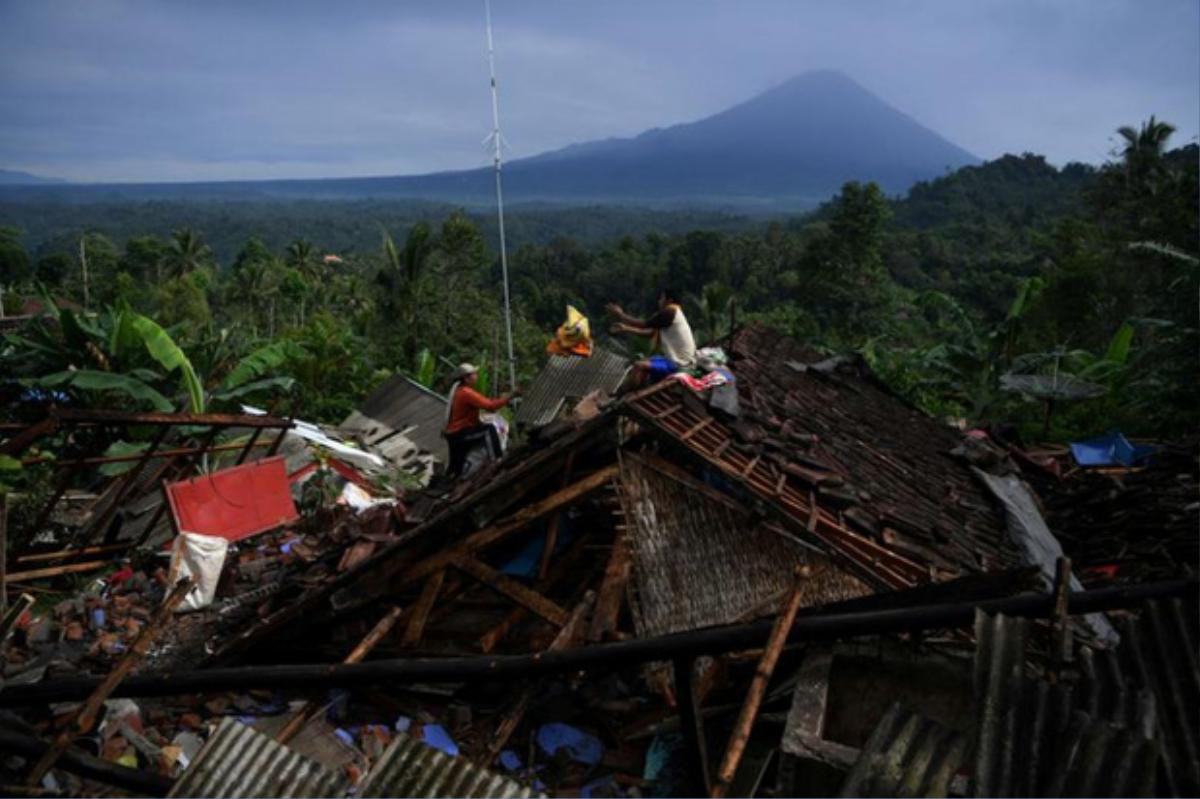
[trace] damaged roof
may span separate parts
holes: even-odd
[[[419,384],[403,374],[395,374],[381,385],[354,411],[339,425],[343,431],[361,436],[365,444],[385,449],[388,441],[401,434],[422,450],[431,453],[444,463],[447,459],[446,442],[440,433],[445,425],[446,398]]]
[[[716,418],[686,389],[675,384],[633,395],[627,404],[639,418],[675,439],[765,500],[782,509],[791,520],[880,587],[902,588],[977,572],[1009,568],[1022,564],[1021,552],[1006,532],[1004,515],[984,486],[973,476],[969,464],[951,453],[962,443],[960,433],[904,403],[875,379],[863,362],[840,359],[817,361],[821,356],[789,339],[756,324],[735,333],[729,345],[742,414],[731,424]]]
[[[541,427],[553,421],[566,404],[577,401],[596,390],[607,396],[616,393],[632,366],[628,359],[595,346],[591,356],[587,357],[552,355],[526,392],[514,416],[517,425],[529,427]]]

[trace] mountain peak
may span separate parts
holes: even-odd
[[[889,193],[902,193],[915,183],[980,160],[884,101],[839,70],[823,69],[803,72],[733,107],[699,120],[647,131],[635,137],[587,141],[505,164],[505,195],[517,201],[621,202],[737,206],[812,207],[829,198],[847,181],[875,181]],[[235,184],[246,190],[289,196],[360,197],[401,197],[458,202],[490,202],[495,188],[491,168],[411,176]]]

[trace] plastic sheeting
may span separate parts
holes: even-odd
[[[536,735],[537,743],[546,754],[552,756],[561,749],[565,750],[571,758],[577,762],[589,765],[597,765],[604,756],[604,746],[597,738],[573,726],[562,723],[546,723],[539,728]]]
[[[1156,451],[1155,447],[1147,445],[1135,445],[1128,441],[1122,433],[1114,430],[1101,436],[1083,441],[1070,443],[1071,452],[1078,464],[1085,467],[1112,466],[1122,466],[1131,467],[1146,459]]]

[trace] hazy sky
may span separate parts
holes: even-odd
[[[691,0],[493,0],[503,127],[512,159],[587,139],[630,135],[714,113],[807,69],[838,68],[891,104],[982,158],[1024,151],[1044,153],[1054,162],[1103,160],[1115,145],[1113,130],[1155,114],[1179,127],[1173,144],[1195,140],[1200,123],[1200,3],[1195,0]],[[490,159],[481,141],[491,128],[482,0],[341,2],[242,0],[0,0],[0,167],[80,180],[185,180],[402,174],[485,165]]]

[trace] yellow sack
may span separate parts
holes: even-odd
[[[592,352],[592,343],[588,319],[572,306],[567,306],[566,313],[566,321],[557,329],[555,337],[547,345],[547,352],[552,355],[574,355],[584,357],[590,356]]]

